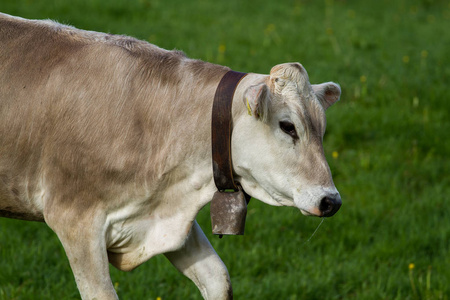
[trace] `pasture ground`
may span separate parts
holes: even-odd
[[[450,103],[449,90],[450,76],[450,2],[434,0],[367,1],[347,0],[256,1],[160,0],[107,1],[95,0],[66,1],[56,0],[1,0],[0,11],[27,18],[49,18],[84,29],[131,35],[169,49],[178,48],[191,57],[229,66],[235,70],[268,73],[274,64],[298,60],[307,68],[312,83],[335,81],[341,85],[343,92],[340,102],[327,111],[328,126],[324,141],[325,152],[343,200],[343,208],[332,218],[326,219],[315,235],[308,241],[321,219],[302,216],[296,209],[271,207],[254,200],[250,204],[245,236],[219,239],[211,234],[208,207],[201,211],[198,220],[230,271],[236,299],[450,299],[450,186],[449,165]],[[63,249],[53,232],[45,224],[0,219],[0,299],[78,299],[79,295]],[[154,258],[130,273],[121,272],[111,268],[112,278],[121,299],[202,299],[194,284],[179,274],[163,256]]]

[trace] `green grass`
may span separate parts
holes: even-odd
[[[388,1],[384,0],[268,1],[185,1],[177,0],[103,1],[97,0],[63,1],[1,0],[0,11],[28,18],[49,18],[84,29],[131,35],[170,49],[182,49],[189,56],[229,66],[236,70],[267,73],[274,64],[297,60],[307,68],[312,83],[332,80],[340,84],[343,92],[340,102],[327,111],[328,125],[324,146],[335,181],[343,199],[343,206],[337,215],[325,221],[311,240],[307,242],[321,220],[302,216],[296,209],[271,207],[254,200],[250,204],[245,236],[220,239],[211,235],[208,206],[200,213],[198,220],[229,269],[236,299],[450,299],[450,211],[449,207],[450,101],[448,89],[450,81],[450,5],[448,1],[414,0]],[[79,297],[64,251],[53,233],[43,224],[0,219],[0,299],[75,299]],[[121,299],[201,299],[200,294],[192,283],[177,272],[164,257],[155,257],[129,274],[110,269]]]

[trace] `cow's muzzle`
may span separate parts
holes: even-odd
[[[321,201],[319,208],[322,217],[330,217],[334,215],[340,208],[342,204],[342,203],[341,199],[339,195],[335,196],[332,196],[324,197]]]

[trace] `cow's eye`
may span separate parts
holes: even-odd
[[[292,122],[284,121],[280,121],[279,124],[281,130],[292,137],[292,138],[297,139],[298,139],[298,137],[294,124],[290,123]]]

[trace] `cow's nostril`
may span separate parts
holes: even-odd
[[[322,213],[323,218],[324,217],[330,217],[334,215],[339,209],[341,205],[341,200],[337,198],[328,197],[324,197],[321,201],[319,208]]]

